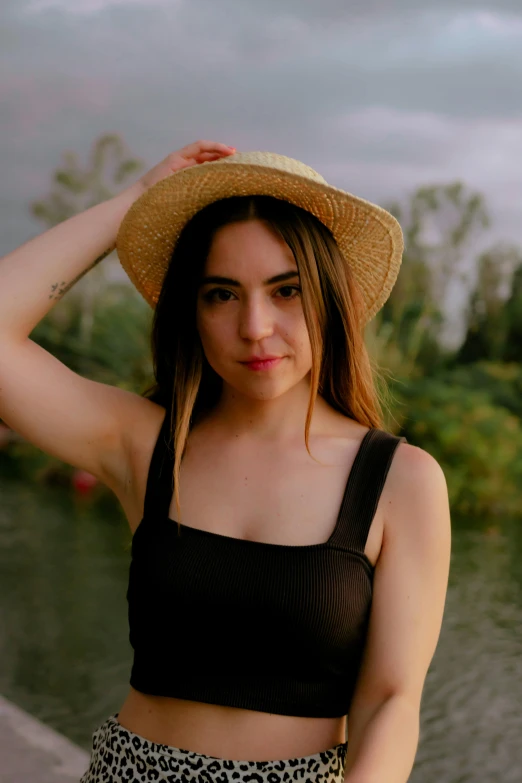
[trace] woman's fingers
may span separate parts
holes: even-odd
[[[222,153],[208,152],[203,152],[199,154],[195,158],[197,162],[210,161],[219,159],[224,157]]]
[[[139,182],[142,188],[146,190],[154,185],[159,181],[179,170],[205,162],[218,160],[229,155],[234,154],[235,149],[227,145],[207,140],[201,140],[186,146],[178,151],[170,153],[166,158],[155,166],[140,178]]]
[[[205,162],[215,161],[227,157],[221,153],[212,153],[208,152],[206,153],[198,153],[192,157],[181,156],[178,161],[175,167],[177,169],[190,167]]]
[[[193,157],[201,153],[216,153],[220,155],[229,154],[236,149],[224,144],[206,140],[200,140],[191,144],[190,144],[183,148],[180,152],[184,157]]]

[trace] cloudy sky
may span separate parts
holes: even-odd
[[[0,253],[5,253],[43,229],[28,216],[27,203],[47,193],[51,174],[66,149],[75,151],[86,164],[93,139],[108,131],[121,134],[130,151],[151,166],[171,151],[199,138],[215,139],[243,150],[266,149],[303,159],[333,184],[384,205],[391,199],[402,198],[417,185],[460,179],[486,193],[495,222],[494,235],[522,243],[522,0],[300,0],[2,0],[0,14],[0,64],[3,76],[0,86]]]

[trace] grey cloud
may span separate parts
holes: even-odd
[[[402,11],[413,11],[419,13],[433,8],[433,3],[428,0],[396,0],[392,3],[388,0],[332,0],[324,0],[320,3],[315,0],[286,0],[283,6],[278,0],[263,0],[264,9],[285,10],[293,9],[297,13],[321,18],[328,14],[334,14],[348,16],[357,16],[378,14],[394,16]],[[444,8],[454,12],[460,10],[489,10],[522,13],[519,0],[438,0],[437,8]],[[231,2],[258,6],[257,0],[228,0]]]
[[[236,15],[251,11],[255,15],[278,17],[291,15],[304,19],[312,19],[319,22],[370,19],[378,23],[384,19],[395,19],[403,14],[416,16],[433,10],[434,4],[428,0],[396,0],[392,3],[388,0],[313,0],[287,0],[283,3],[278,0],[223,0],[218,4],[212,0],[194,0],[188,3],[196,14],[200,15],[215,7],[219,9],[223,23],[234,23]],[[439,0],[436,4],[437,10],[450,12],[484,10],[500,13],[509,13],[522,15],[522,10],[519,0]],[[3,0],[3,12],[20,15],[31,5],[30,0]],[[121,6],[125,12],[140,5],[135,3]],[[111,13],[115,8],[109,4],[104,13]],[[66,3],[62,3],[62,12],[66,13]],[[147,7],[147,1],[143,0],[143,7]],[[101,13],[96,11],[92,14],[97,16]],[[235,15],[230,18],[230,11]],[[165,0],[165,5],[170,4]]]
[[[431,46],[434,3],[403,0],[394,4],[384,0],[305,0],[277,3],[273,0],[198,0],[177,6],[115,6],[102,13],[80,18],[51,11],[20,21],[21,0],[16,0],[19,22],[13,21],[14,2],[2,7],[11,9],[11,20],[2,33],[8,45],[0,47],[0,67],[13,78],[12,87],[3,100],[0,139],[3,180],[19,200],[33,198],[47,188],[49,175],[65,148],[77,150],[85,159],[93,138],[107,131],[121,132],[132,151],[151,165],[161,155],[203,135],[246,149],[272,149],[307,161],[341,187],[352,186],[377,201],[438,175],[449,179],[459,171],[457,153],[474,124],[454,120],[500,116],[507,123],[521,114],[522,57],[510,43],[484,51],[479,48],[451,58]],[[472,9],[522,13],[519,0],[482,3],[443,0],[436,5],[437,20],[459,10]],[[432,134],[398,125],[394,132],[387,109],[408,115],[427,111],[442,118]],[[381,134],[365,134],[352,115],[373,106],[384,110],[371,116],[383,125]],[[470,177],[477,166],[477,182],[490,185],[498,204],[505,204],[501,184],[481,175],[479,155],[461,171]],[[495,141],[484,138],[484,157],[488,155]]]
[[[456,60],[438,53],[422,56],[422,41],[429,49],[429,27],[419,19],[389,41],[384,23],[364,42],[348,27],[314,33],[302,20],[291,36],[292,25],[285,16],[282,35],[274,21],[266,18],[266,6],[248,1],[236,15],[231,12],[238,3],[226,0],[218,5],[199,4],[208,10],[199,17],[192,5],[177,10],[114,6],[105,17],[65,23],[57,26],[55,13],[20,33],[20,48],[2,56],[17,73],[32,74],[38,81],[50,73],[58,86],[57,61],[67,62],[66,75],[70,80],[83,79],[88,72],[121,87],[124,99],[150,103],[164,100],[208,117],[211,112],[238,114],[250,126],[268,122],[298,123],[318,112],[332,112],[350,106],[373,104],[394,105],[408,110],[426,108],[456,115],[477,116],[493,112],[516,116],[520,110],[520,78],[522,74],[522,55],[516,56],[508,46],[483,52],[479,49]],[[415,39],[421,51],[408,52],[408,39]],[[303,17],[310,4],[303,3]]]

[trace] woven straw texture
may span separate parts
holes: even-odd
[[[152,307],[156,305],[166,270],[176,243],[186,222],[205,206],[219,199],[239,195],[269,195],[286,200],[312,213],[331,230],[344,257],[353,270],[362,292],[366,306],[366,322],[375,316],[389,296],[400,269],[403,247],[402,231],[396,219],[382,208],[330,185],[315,171],[301,162],[279,154],[264,152],[237,153],[217,161],[199,164],[179,171],[161,180],[136,200],[123,219],[118,233],[116,247],[121,264],[137,289]]]

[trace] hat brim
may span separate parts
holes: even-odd
[[[399,223],[390,213],[378,206],[335,187],[297,174],[262,165],[238,163],[231,164],[216,162],[196,165],[179,171],[161,180],[138,198],[124,216],[117,235],[116,248],[121,264],[132,282],[151,307],[155,307],[174,248],[185,224],[202,208],[220,199],[235,196],[268,195],[288,201],[313,214],[330,229],[346,261],[350,266],[360,287],[366,308],[366,321],[371,320],[388,298],[400,270],[403,248],[403,236]]]

